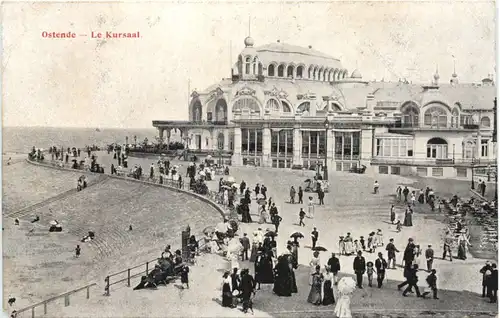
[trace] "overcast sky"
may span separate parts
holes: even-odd
[[[351,72],[357,67],[366,80],[392,80],[405,76],[414,82],[428,83],[438,65],[442,81],[448,82],[453,70],[453,55],[456,61],[456,70],[461,82],[477,82],[495,71],[495,45],[494,2],[354,3],[271,4],[267,3],[233,4],[99,3],[46,3],[35,4],[3,3],[3,125],[8,126],[151,127],[151,120],[187,119],[188,79],[192,88],[200,90],[230,75],[230,61],[234,62],[248,33],[249,17],[251,17],[251,34],[257,46],[278,40],[291,44],[314,48],[341,59],[342,65]],[[109,39],[104,42],[90,37],[91,31],[141,32],[141,39]],[[42,39],[42,31],[57,32],[71,31],[89,36],[72,39]]]

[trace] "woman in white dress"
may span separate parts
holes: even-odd
[[[319,252],[317,251],[316,250],[313,254],[313,256],[309,264],[310,266],[310,272],[309,285],[312,285],[313,274],[316,272],[316,266],[320,266],[320,261]]]
[[[424,265],[422,258],[422,252],[420,248],[420,245],[416,245],[414,249],[414,259],[413,264],[419,265],[418,266],[419,269],[425,269],[426,267]]]
[[[352,294],[356,288],[356,282],[350,277],[343,277],[339,282],[337,286],[338,293],[336,306],[334,312],[336,317],[341,318],[352,318],[351,307],[351,298],[350,300]]]
[[[223,201],[225,206],[229,205],[229,194],[228,189],[225,189],[223,195],[223,200],[225,201]]]
[[[307,205],[308,211],[308,217],[310,218],[314,218],[314,205],[313,198],[311,195],[308,199],[308,207]]]

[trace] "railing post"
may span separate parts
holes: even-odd
[[[67,295],[64,297],[65,303],[65,307],[69,306],[70,304],[70,299],[69,295]]]
[[[32,312],[32,318],[35,318],[35,307],[30,308],[33,310],[31,310]]]
[[[131,277],[130,273],[130,269],[128,269],[127,272],[127,286],[130,287],[130,275]]]
[[[108,275],[105,279],[105,294],[103,295],[108,296],[110,295],[110,293],[109,277]]]
[[[90,286],[87,286],[86,291],[86,298],[89,299],[90,297]]]
[[[148,272],[149,262],[146,262],[146,275],[148,275]]]
[[[47,304],[48,303],[44,302],[44,315],[47,315]]]

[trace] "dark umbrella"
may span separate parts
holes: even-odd
[[[327,251],[327,249],[321,246],[317,246],[315,247],[311,250],[318,251]]]
[[[269,237],[274,237],[278,235],[273,231],[270,231],[264,234],[266,235],[264,236]]]
[[[299,238],[304,238],[304,235],[300,232],[296,232],[292,234],[291,233],[290,238],[298,239]]]
[[[307,179],[303,182],[311,182],[311,179]]]

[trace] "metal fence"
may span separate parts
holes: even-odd
[[[70,296],[80,292],[81,291],[86,290],[86,299],[90,299],[90,288],[96,286],[96,282],[82,287],[78,288],[60,295],[53,297],[43,301],[23,308],[16,311],[12,313],[12,318],[18,318],[22,314],[31,311],[31,317],[34,318],[38,315],[38,316],[47,315],[48,313],[48,305],[57,301],[64,297],[64,306],[66,307],[70,305]],[[36,309],[43,306],[43,313],[36,313]]]

